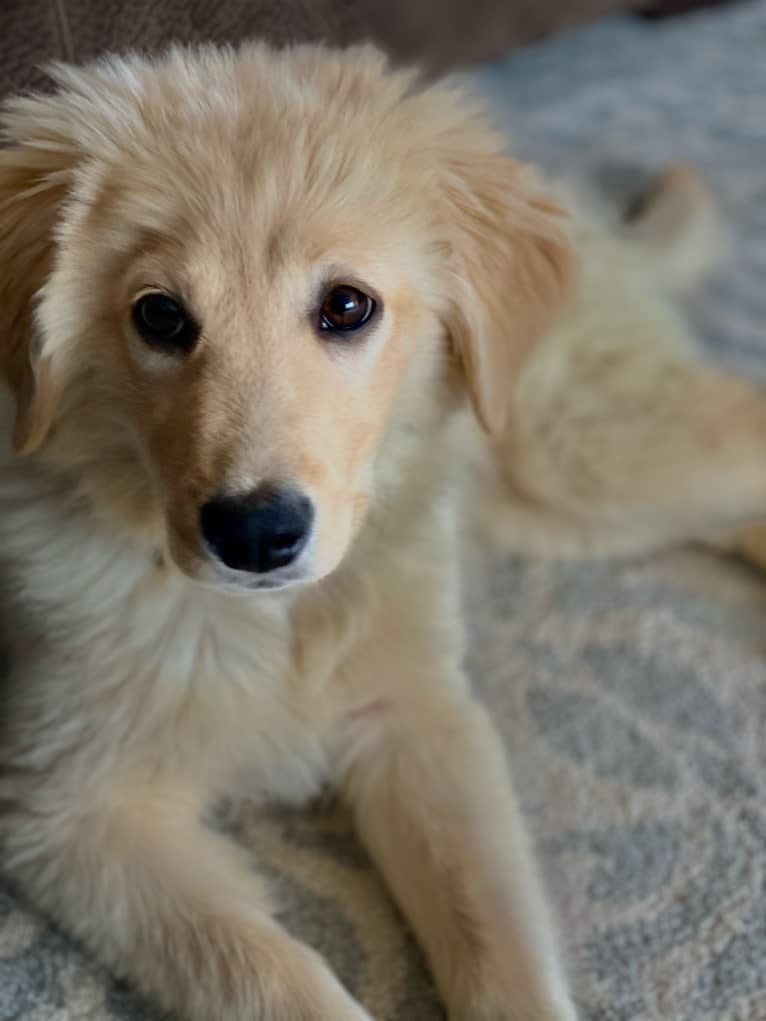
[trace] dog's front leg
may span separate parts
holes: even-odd
[[[471,697],[462,678],[405,676],[399,675],[394,697],[377,699],[348,718],[342,769],[345,794],[352,807],[360,834],[425,948],[438,985],[448,1005],[451,1021],[573,1021],[575,1016],[560,963],[552,927],[508,773],[503,747],[484,709]],[[374,669],[395,668],[376,657]],[[381,689],[392,687],[381,678]]]
[[[371,1021],[368,1013],[348,995],[317,954],[288,935],[272,918],[262,884],[246,863],[244,854],[224,837],[205,828],[197,817],[197,805],[181,787],[153,781],[150,788],[127,791],[110,790],[82,805],[54,790],[38,792],[28,812],[20,809],[2,822],[7,835],[2,864],[34,901],[79,938],[103,962],[130,981],[181,1021]]]

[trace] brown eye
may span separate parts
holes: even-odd
[[[339,284],[328,291],[324,298],[320,309],[319,326],[321,331],[340,333],[357,330],[368,322],[375,311],[376,303],[372,298],[353,285]]]
[[[197,325],[179,301],[161,292],[149,292],[140,297],[132,306],[132,321],[138,333],[149,346],[172,353],[187,353],[192,349],[199,333]]]

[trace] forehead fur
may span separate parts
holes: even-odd
[[[112,198],[129,201],[125,219],[144,229],[176,227],[173,218],[191,226],[254,226],[261,238],[269,234],[287,244],[289,228],[321,213],[323,233],[360,215],[361,208],[380,239],[401,220],[421,220],[429,204],[424,200],[436,172],[437,137],[448,108],[453,125],[458,110],[443,94],[428,95],[415,89],[412,73],[386,71],[384,58],[366,47],[341,53],[310,46],[274,51],[263,45],[249,45],[237,52],[212,48],[172,50],[157,60],[129,57],[106,60],[84,70],[58,66],[51,71],[61,91],[52,97],[14,100],[5,108],[5,137],[19,144],[71,152],[70,196],[92,206]]]

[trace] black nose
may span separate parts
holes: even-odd
[[[203,506],[200,513],[201,532],[207,544],[216,556],[229,568],[256,573],[267,573],[288,565],[297,558],[308,542],[314,515],[311,500],[290,488],[262,487],[245,495],[214,498]]]

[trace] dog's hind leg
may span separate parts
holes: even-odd
[[[685,289],[712,259],[713,215],[704,186],[690,169],[667,171],[640,211],[617,235],[585,237],[581,283],[569,314],[532,355],[513,394],[509,428],[482,468],[496,498],[481,510],[494,538],[514,549],[551,556],[639,552],[694,540],[737,545],[729,536],[766,518],[766,395],[748,381],[736,378],[705,362],[667,293]],[[746,555],[753,543],[741,546]]]
[[[588,394],[582,389],[575,409],[563,400],[555,413],[559,419],[550,427],[538,418],[521,422],[514,452],[493,479],[497,499],[486,509],[494,534],[505,544],[530,552],[557,556],[596,553],[633,553],[682,542],[727,536],[766,518],[766,398],[745,384],[698,367],[675,364],[660,365],[644,401],[628,379],[623,387],[617,373]]]

